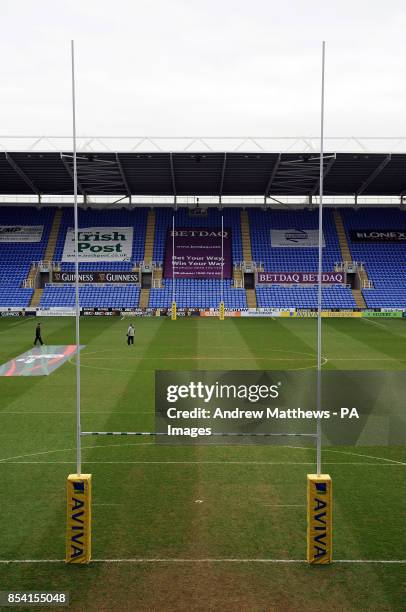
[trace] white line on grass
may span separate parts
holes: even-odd
[[[186,461],[138,461],[126,460],[103,461],[83,460],[83,463],[89,465],[99,464],[104,465],[126,464],[135,465],[139,464],[146,465],[150,464],[163,465],[177,465],[188,464],[203,465],[207,464],[220,465],[264,465],[287,466],[291,465],[310,466],[315,466],[316,462],[297,462],[249,461]],[[398,467],[406,465],[405,463],[398,462],[388,463],[356,462],[323,462],[323,465],[357,466],[394,467]],[[2,465],[37,465],[48,465],[62,464],[71,465],[75,462],[73,459],[70,461],[12,461],[3,462]]]
[[[68,452],[75,451],[77,448],[70,448],[68,449],[57,449],[26,454],[22,455],[3,458],[0,459],[0,463],[5,463],[15,459],[22,459],[26,457],[51,454],[51,453],[64,452]],[[131,446],[136,448],[138,446],[148,446],[156,444],[153,442],[140,442],[136,443],[125,443],[121,445],[119,444],[93,445],[95,446],[82,446],[82,450],[88,449],[99,448],[111,447],[116,446]]]
[[[259,558],[176,558],[123,558],[121,559],[92,559],[90,563],[121,564],[128,563],[141,564],[160,563],[177,564],[200,563],[204,564],[209,563],[241,563],[245,564],[252,563],[277,564],[307,564],[308,562],[304,559],[281,559]],[[340,559],[332,561],[332,564],[406,564],[406,559]],[[65,564],[65,560],[61,559],[16,559],[10,560],[0,559],[0,564]]]
[[[380,327],[386,330],[387,330],[387,326],[382,323],[372,320],[371,320],[367,318],[361,318],[361,322],[362,321],[366,323],[369,323]]]
[[[332,452],[353,456],[357,456],[372,459],[376,459],[388,462],[405,466],[406,462],[404,462],[388,458],[368,455],[366,454],[350,452],[351,451],[346,451],[330,449],[323,449],[323,452]]]

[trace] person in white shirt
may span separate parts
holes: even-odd
[[[134,344],[134,340],[135,330],[133,325],[131,324],[130,324],[127,331],[127,344],[129,345]]]

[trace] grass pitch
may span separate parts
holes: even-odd
[[[66,566],[62,563],[0,563],[0,590],[70,590],[71,610],[315,610],[404,610],[406,597],[406,480],[406,448],[329,447],[323,451],[323,469],[332,476],[334,487],[334,559],[356,563],[336,563],[322,568],[305,565],[306,495],[306,474],[315,470],[315,449],[265,446],[163,447],[148,438],[83,438],[83,471],[93,474],[93,557],[101,561],[85,567]],[[238,320],[186,319],[173,322],[165,318],[135,319],[136,332],[135,347],[126,346],[127,319],[94,318],[81,320],[82,366],[82,430],[154,430],[154,371],[158,369],[188,370],[195,369],[303,369],[316,367],[316,321],[311,319],[242,319]],[[0,560],[63,560],[65,543],[65,479],[75,468],[75,370],[73,362],[42,378],[1,378],[0,431],[0,475],[2,486],[2,529],[0,533]],[[406,370],[406,320],[323,320],[323,367],[330,369]],[[0,358],[1,364],[31,348],[36,319],[1,319],[0,324]],[[42,319],[45,344],[74,344],[74,320],[67,318]],[[403,561],[403,563],[365,563],[366,561]]]

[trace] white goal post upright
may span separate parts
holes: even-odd
[[[329,475],[321,473],[322,467],[321,456],[322,442],[321,419],[317,417],[316,450],[316,474],[307,474],[307,562],[314,564],[329,564],[332,560],[332,483]],[[323,209],[324,153],[324,100],[325,78],[325,41],[322,41],[321,92],[320,148],[319,185],[319,216],[318,239],[318,287],[317,330],[317,381],[316,400],[317,412],[321,411],[322,403],[322,276],[323,254]]]
[[[72,123],[73,165],[74,207],[75,260],[75,318],[76,340],[76,473],[68,476],[66,484],[67,500],[66,553],[65,559],[67,563],[88,563],[91,558],[91,474],[83,474],[81,462],[81,407],[80,348],[80,312],[79,279],[78,233],[77,170],[76,121],[74,40],[71,40],[71,72],[72,94]]]
[[[177,207],[176,204],[176,195],[175,197],[174,210],[172,220],[172,297],[171,316],[171,320],[176,320],[177,318],[176,290],[175,269],[175,215]]]
[[[220,294],[219,315],[219,319],[223,321],[225,316],[224,297],[224,220],[223,209],[221,212],[221,281]]]

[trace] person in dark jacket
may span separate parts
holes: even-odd
[[[43,343],[41,335],[41,323],[38,323],[36,327],[35,334],[34,346],[38,345],[37,344],[38,341],[42,347]]]

